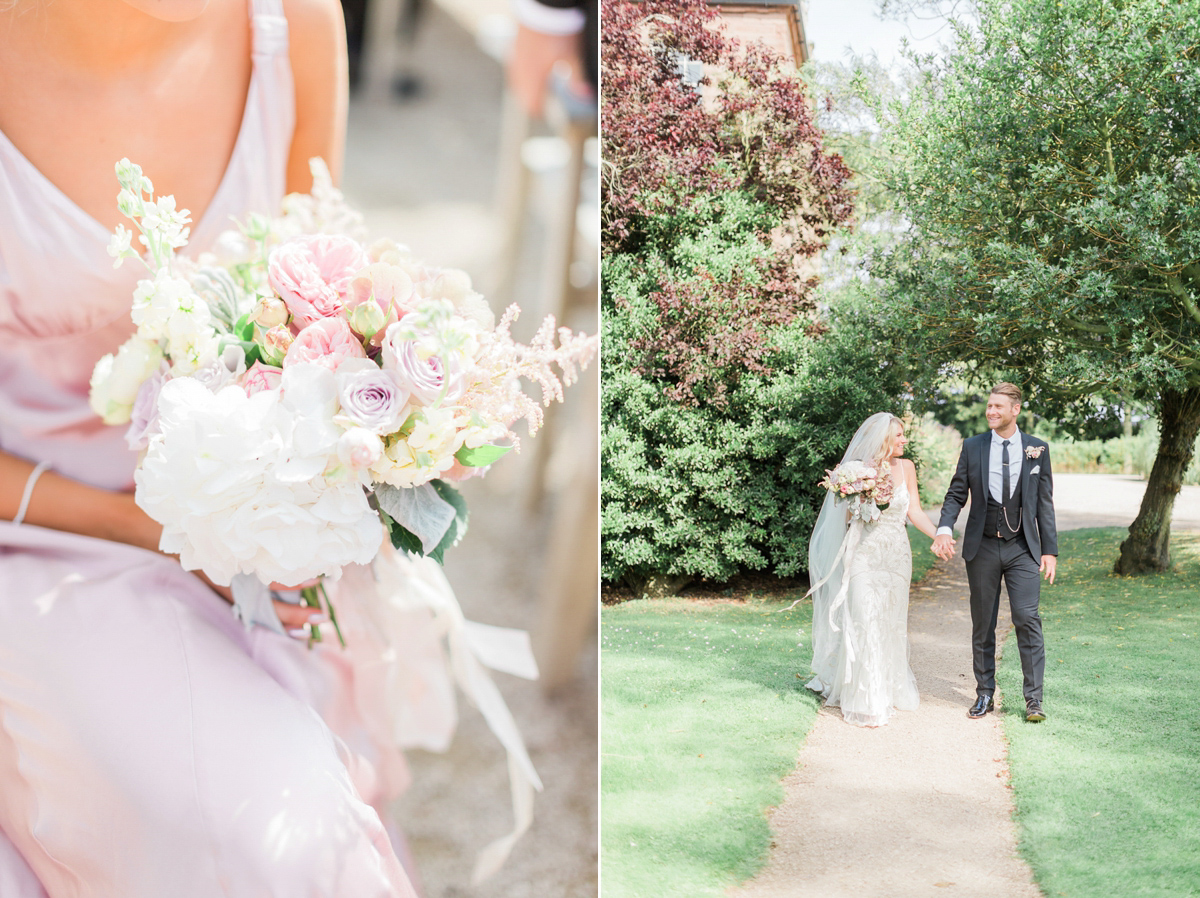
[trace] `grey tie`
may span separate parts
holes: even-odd
[[[1009,466],[1009,440],[1004,440],[1002,444],[1002,503],[1006,505],[1011,497]]]

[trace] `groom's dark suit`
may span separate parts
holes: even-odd
[[[1023,671],[1025,699],[1041,702],[1045,656],[1042,628],[1039,613],[1041,556],[1058,554],[1049,452],[1046,442],[1021,433],[1019,446],[1013,440],[1011,460],[1020,464],[1020,473],[1008,496],[998,502],[988,488],[993,465],[992,431],[967,439],[943,504],[939,527],[952,528],[969,496],[972,502],[961,547],[970,586],[973,633],[974,672],[979,696],[995,694],[995,638],[1001,582],[1007,586]]]

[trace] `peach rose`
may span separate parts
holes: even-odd
[[[352,358],[366,358],[366,353],[359,339],[353,332],[344,318],[322,318],[302,329],[288,349],[283,362],[285,368],[295,364],[315,364],[335,371],[341,363]]]
[[[281,369],[273,366],[265,365],[260,362],[255,362],[242,378],[241,385],[248,396],[259,392],[277,389],[280,385],[282,373]]]
[[[273,249],[268,260],[268,282],[284,301],[292,315],[294,327],[301,329],[321,319],[341,315],[350,285],[357,272],[368,265],[370,261],[360,245],[352,239],[343,235],[307,235],[294,238]]]

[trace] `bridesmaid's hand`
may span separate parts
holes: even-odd
[[[276,613],[286,631],[303,630],[305,624],[325,622],[327,616],[309,607],[272,599],[272,603]],[[201,570],[191,572],[210,588],[232,605],[233,599],[231,588],[214,584]],[[273,583],[269,588],[273,590],[299,588],[313,584],[303,584],[299,587],[288,587]],[[302,637],[296,637],[307,639],[307,633]]]

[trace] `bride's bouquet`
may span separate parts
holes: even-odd
[[[865,524],[877,521],[891,500],[894,486],[889,466],[877,467],[858,460],[849,460],[837,465],[831,470],[826,470],[826,477],[819,481],[819,485],[850,504],[851,518],[860,520]]]
[[[397,549],[437,559],[464,534],[466,505],[450,483],[480,473],[517,445],[514,422],[525,418],[531,435],[542,422],[541,405],[557,399],[596,352],[597,339],[557,328],[549,316],[528,346],[514,341],[509,330],[519,311],[512,305],[498,321],[463,272],[430,267],[393,242],[360,243],[361,218],[346,205],[322,161],[314,159],[312,195],[289,195],[279,217],[254,216],[221,237],[214,251],[192,260],[175,253],[187,243],[189,215],[170,196],[154,199],[152,185],[137,166],[124,159],[117,166],[119,209],[135,223],[145,255],[132,248],[133,232],[119,225],[108,250],[119,266],[126,257],[141,257],[150,271],[133,292],[134,337],[97,363],[91,383],[90,404],[107,424],[128,424],[127,442],[144,453],[135,475],[137,504],[164,527],[160,548],[236,592],[247,580],[294,585],[337,574],[347,564],[372,562],[386,536]],[[521,377],[540,386],[542,404],[523,392]],[[303,599],[319,607],[317,588],[308,587]]]

